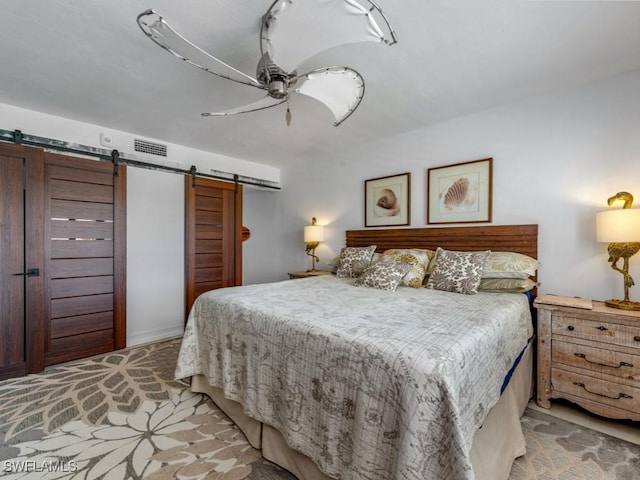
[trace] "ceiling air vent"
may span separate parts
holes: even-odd
[[[167,146],[165,145],[153,143],[145,140],[138,139],[134,139],[134,150],[137,152],[166,157],[167,155]]]

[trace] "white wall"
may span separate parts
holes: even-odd
[[[493,195],[493,224],[539,223],[540,292],[603,299],[622,296],[623,292],[622,276],[610,269],[607,259],[606,244],[597,243],[595,237],[595,212],[608,208],[605,199],[619,191],[628,191],[636,196],[636,205],[640,207],[640,71],[601,82],[496,108],[411,132],[345,152],[336,152],[332,158],[312,158],[282,172],[284,188],[281,199],[284,225],[280,228],[289,236],[282,239],[282,247],[288,252],[279,271],[273,274],[274,280],[287,270],[308,268],[302,245],[302,228],[314,214],[321,224],[327,224],[328,239],[318,251],[323,263],[338,252],[344,242],[344,230],[364,228],[364,180],[408,171],[412,173],[411,227],[426,227],[426,174],[427,168],[490,157],[494,158]],[[640,300],[640,255],[631,259],[631,270],[638,285],[630,291],[632,299]]]
[[[180,175],[137,168],[127,168],[127,317],[128,321],[127,344],[134,345],[157,339],[182,335],[184,327],[185,303],[184,242],[184,178]]]
[[[133,167],[128,167],[127,175],[127,344],[132,345],[182,334],[185,312],[184,283],[184,178],[180,175]],[[113,147],[126,154],[132,154],[134,135],[0,103],[0,129],[21,131],[26,134],[55,139],[100,148],[100,132],[107,132],[113,137]],[[202,173],[211,168],[280,183],[280,170],[273,167],[201,151],[153,139],[148,140],[167,144],[167,158],[160,161],[149,155],[134,153],[141,160],[187,169],[194,164]],[[261,235],[259,227],[255,233],[254,245],[258,245]],[[265,192],[266,198],[277,198],[278,192]],[[256,208],[264,208],[265,203],[258,199]]]
[[[243,243],[243,284],[263,283],[284,278],[283,267],[286,261],[285,254],[286,250],[282,248],[282,239],[291,236],[290,232],[283,232],[281,227],[283,223],[283,212],[284,208],[281,202],[282,192],[243,188],[243,225],[250,229],[250,238]]]

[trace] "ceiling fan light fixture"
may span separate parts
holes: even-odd
[[[275,0],[263,16],[259,38],[261,57],[256,70],[256,78],[247,75],[201,49],[174,30],[161,16],[152,10],[147,10],[138,15],[137,22],[143,33],[155,43],[178,58],[211,74],[259,89],[268,91],[266,96],[247,105],[222,111],[201,113],[202,116],[222,116],[253,112],[274,107],[290,100],[290,92],[306,95],[326,105],[335,117],[334,126],[338,126],[357,109],[363,98],[365,89],[362,75],[350,68],[341,66],[323,67],[298,76],[296,69],[307,59],[324,50],[345,44],[361,42],[382,42],[388,45],[397,43],[396,35],[383,12],[372,0],[320,0],[301,2],[290,0]],[[286,115],[287,123],[290,124],[291,112],[288,107]]]

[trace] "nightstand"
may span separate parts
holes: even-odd
[[[550,399],[562,398],[579,405],[593,413],[610,418],[640,421],[640,312],[608,308],[601,302],[593,301],[593,309],[587,309],[541,303],[537,301],[533,304],[538,310],[537,404],[544,408],[550,408]]]
[[[294,272],[288,273],[290,279],[295,279],[311,277],[315,276],[328,275],[332,274],[333,273],[329,271],[325,271],[317,270],[315,271],[306,271]]]

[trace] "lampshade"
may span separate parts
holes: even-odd
[[[623,208],[604,211],[597,213],[596,219],[597,229],[597,241],[610,243],[613,242],[640,242],[640,209],[630,208]]]
[[[319,242],[324,241],[324,227],[317,225],[310,225],[304,227],[304,242],[306,243]]]

